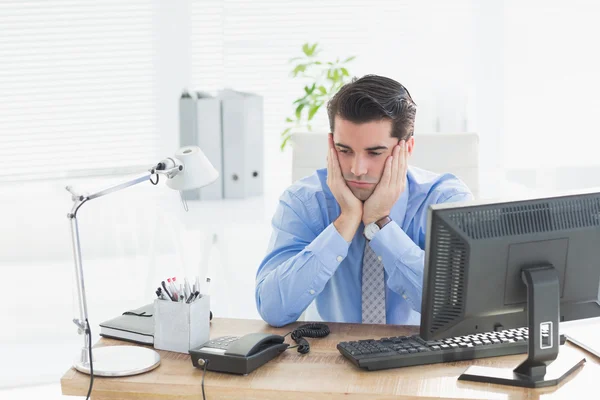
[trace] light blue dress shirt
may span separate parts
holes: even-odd
[[[362,261],[366,239],[363,234],[364,224],[360,225],[352,241],[348,243],[339,233],[333,224],[340,214],[340,208],[327,184],[327,169],[321,169],[295,183],[283,193],[272,221],[273,230],[266,255],[257,271],[255,296],[258,310],[263,319],[272,326],[282,326],[295,321],[313,303],[322,321],[361,323],[361,291]],[[406,188],[391,210],[391,222],[374,235],[370,245],[384,264],[386,287],[386,318],[388,324],[419,325],[421,308],[424,262],[425,233],[428,207],[433,204],[474,199],[472,193],[465,184],[452,174],[441,175],[413,167],[408,167]]]

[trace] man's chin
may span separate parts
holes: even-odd
[[[352,193],[360,200],[364,202],[365,201],[370,197],[373,192],[373,190],[369,189],[363,189],[351,188]]]

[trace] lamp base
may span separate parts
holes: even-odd
[[[160,362],[160,355],[154,350],[142,347],[132,346],[118,346],[94,347],[92,351],[93,359],[93,376],[116,377],[127,376],[139,374],[149,371],[159,366]],[[76,370],[86,374],[90,374],[90,364],[77,360],[73,365]]]

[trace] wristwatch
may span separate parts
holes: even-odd
[[[390,222],[392,221],[390,217],[386,216],[382,218],[365,226],[364,231],[364,233],[363,233],[367,240],[372,240],[372,239],[377,232]]]

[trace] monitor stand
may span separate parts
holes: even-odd
[[[458,379],[462,380],[482,382],[524,387],[536,388],[556,385],[586,362],[585,358],[572,356],[564,352],[559,356],[560,337],[559,332],[559,312],[560,302],[558,274],[552,265],[542,265],[538,266],[522,268],[521,275],[527,287],[528,325],[528,358],[514,369],[473,366],[469,367]]]

